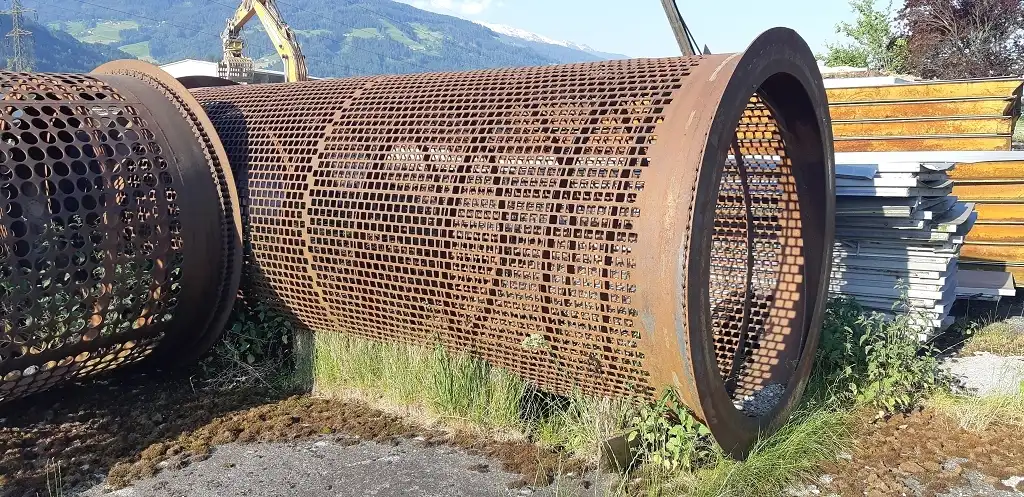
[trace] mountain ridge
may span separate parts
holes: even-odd
[[[335,77],[373,74],[460,70],[601,60],[623,56],[602,53],[581,45],[555,40],[514,28],[504,29],[509,35],[460,18],[421,10],[407,4],[386,0],[278,0],[279,11],[298,36],[312,76]],[[129,52],[136,57],[160,63],[185,59],[220,60],[220,34],[235,6],[233,0],[138,0],[128,3],[118,0],[91,0],[88,4],[73,0],[51,0],[36,6],[40,22],[68,31],[81,41],[95,41]],[[280,69],[280,62],[259,22],[251,22],[244,32],[248,54],[266,68]],[[525,34],[529,40],[514,36]]]

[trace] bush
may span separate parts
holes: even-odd
[[[652,403],[643,403],[635,407],[629,423],[630,429],[627,438],[629,442],[637,444],[636,461],[654,465],[659,469],[671,472],[680,470],[691,471],[708,463],[715,455],[715,446],[709,429],[692,415],[682,403],[674,390],[667,390],[660,399]]]
[[[919,405],[930,394],[949,385],[949,378],[940,368],[934,347],[920,344],[914,324],[915,315],[909,311],[898,312],[894,318],[877,313],[868,314],[853,300],[845,297],[832,300],[827,308],[812,382],[832,401],[863,404],[878,409],[883,415],[909,411]]]
[[[289,320],[277,311],[261,303],[251,304],[238,299],[232,313],[228,327],[219,341],[201,364],[204,378],[210,386],[218,388],[230,388],[257,385],[276,387],[291,377],[294,364],[292,350],[294,331]]]

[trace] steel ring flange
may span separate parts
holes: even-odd
[[[683,401],[706,423],[721,446],[735,456],[744,456],[760,435],[774,431],[784,424],[806,386],[817,345],[826,298],[834,229],[834,162],[830,122],[822,80],[810,49],[794,31],[778,27],[761,34],[743,54],[708,58],[680,98],[692,100],[689,115],[673,115],[669,133],[684,138],[658,151],[663,163],[700,164],[697,171],[681,168],[648,199],[677,198],[683,222],[661,223],[661,242],[677,249],[675,262],[659,250],[660,267],[673,267],[677,278],[665,278],[661,289],[645,302],[647,330],[658,337],[649,349],[654,363],[665,365],[655,370],[652,383],[676,387]]]
[[[160,110],[175,127],[168,132],[182,167],[182,175],[190,178],[195,187],[184,193],[197,197],[194,202],[183,202],[181,217],[192,225],[191,238],[198,247],[193,251],[186,248],[185,277],[204,275],[209,281],[202,287],[196,285],[189,289],[192,304],[185,307],[182,323],[187,330],[176,333],[153,353],[155,360],[168,367],[190,363],[206,352],[220,336],[228,320],[239,289],[242,270],[242,225],[237,190],[227,156],[219,137],[201,106],[180,82],[156,66],[138,60],[119,60],[100,65],[92,73],[101,79],[112,78],[125,82],[141,93],[150,92],[149,101],[159,102]]]

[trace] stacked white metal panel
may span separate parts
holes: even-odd
[[[851,296],[865,307],[891,316],[903,310],[896,307],[904,293],[921,339],[931,338],[953,323],[949,313],[956,296],[957,261],[964,238],[976,219],[973,204],[961,202],[951,195],[952,183],[947,176],[954,162],[886,161],[886,154],[856,154],[856,162],[837,154],[837,199],[836,242],[830,291],[834,294]]]

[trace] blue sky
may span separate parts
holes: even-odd
[[[678,55],[678,49],[665,17],[659,0],[400,0],[421,8],[472,20],[507,25],[533,32],[552,38],[586,44],[598,50],[638,57],[653,57]],[[757,34],[771,27],[784,26],[798,30],[816,53],[823,50],[826,42],[836,41],[835,24],[843,20],[851,20],[853,16],[847,0],[713,0],[709,1],[676,0],[697,42],[717,53],[741,51]],[[884,6],[887,2],[881,0],[877,5]]]

